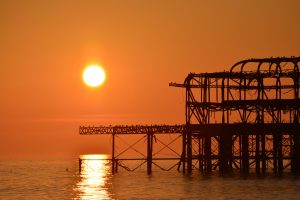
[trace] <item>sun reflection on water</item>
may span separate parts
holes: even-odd
[[[76,185],[76,189],[79,194],[79,199],[111,199],[111,196],[109,192],[109,187],[111,180],[111,172],[109,162],[108,160],[104,160],[109,158],[108,155],[101,155],[103,154],[98,155],[92,154],[94,155],[81,155],[79,159],[82,159],[81,167],[80,180]]]

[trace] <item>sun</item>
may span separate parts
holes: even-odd
[[[106,76],[105,72],[103,68],[97,65],[93,65],[86,67],[83,72],[83,80],[85,83],[87,85],[91,87],[97,87],[103,84],[106,78]]]

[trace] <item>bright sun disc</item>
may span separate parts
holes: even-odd
[[[105,76],[105,71],[100,67],[96,65],[86,67],[83,73],[83,79],[85,83],[89,86],[93,87],[97,87],[101,85],[105,80],[106,74]]]

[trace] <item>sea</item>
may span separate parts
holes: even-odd
[[[274,200],[278,199],[287,200],[300,200],[300,179],[287,172],[280,176],[270,173],[264,176],[251,173],[246,176],[236,172],[229,176],[222,176],[216,171],[209,175],[205,175],[194,169],[192,174],[186,174],[176,170],[176,168],[166,171],[154,166],[153,171],[151,175],[147,175],[145,168],[141,167],[133,171],[127,171],[125,167],[119,167],[118,172],[112,175],[111,165],[109,161],[105,160],[87,160],[82,165],[81,173],[79,170],[79,163],[78,158],[58,159],[0,159],[0,200],[23,199],[83,199],[87,200],[94,199],[178,199],[221,200],[255,200],[259,199],[268,200]]]

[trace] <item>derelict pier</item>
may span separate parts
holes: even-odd
[[[177,169],[189,173],[196,168],[208,174],[213,170],[218,170],[222,173],[229,173],[234,169],[238,169],[244,173],[249,173],[252,168],[257,173],[266,173],[270,168],[275,173],[281,173],[286,170],[290,170],[296,174],[300,174],[300,108],[299,89],[300,75],[299,71],[300,57],[252,59],[241,61],[232,66],[230,71],[209,73],[190,73],[182,84],[170,83],[171,87],[179,87],[185,89],[186,94],[185,111],[186,121],[185,125],[137,126],[82,127],[80,127],[80,134],[84,135],[97,134],[112,134],[112,169],[115,173],[120,163],[119,158],[121,154],[115,155],[115,136],[121,134],[141,134],[147,141],[147,152],[142,158],[147,167],[148,174],[152,172],[152,165],[158,165],[154,162],[159,159],[173,159],[177,161],[173,168],[177,165]],[[175,157],[156,158],[153,152],[153,140],[160,134],[173,134],[177,136],[168,142],[163,142],[162,149],[168,148],[174,152]],[[181,146],[179,152],[170,147],[175,140],[180,140]],[[134,149],[134,143],[128,147]]]

